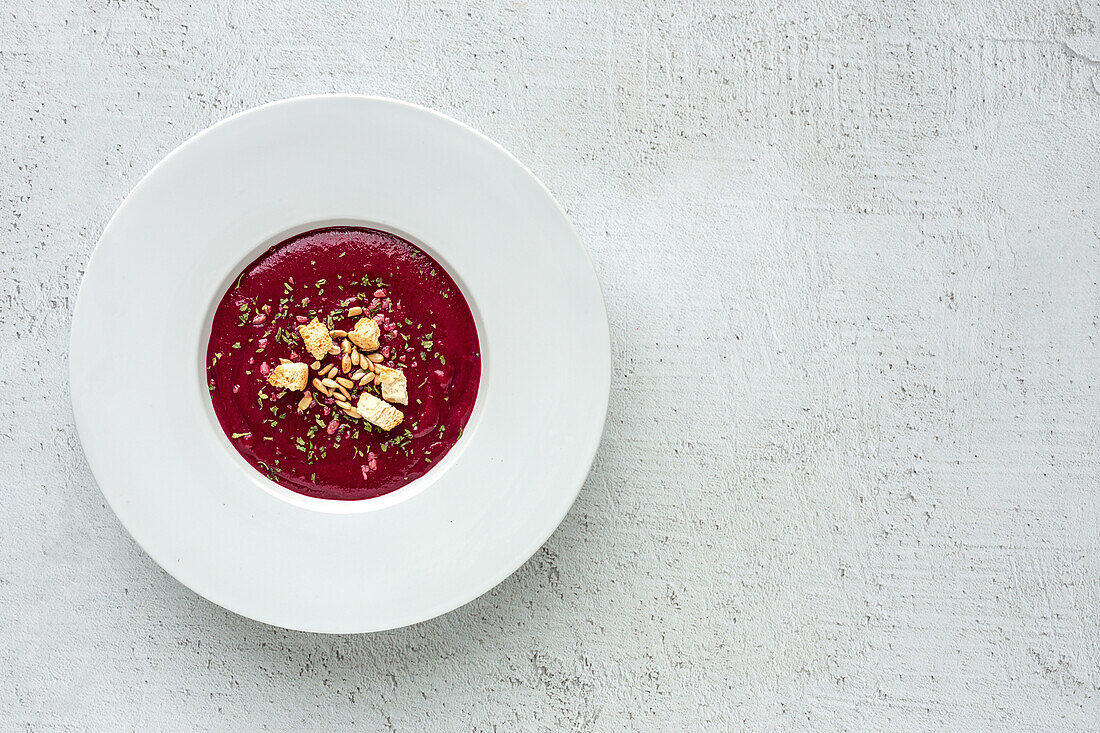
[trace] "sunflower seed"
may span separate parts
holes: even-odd
[[[345,353],[341,360],[341,371],[347,373],[351,371],[352,363],[351,358],[349,354]]]
[[[354,388],[354,382],[350,379],[342,377],[336,377],[335,381],[339,384],[348,389]]]
[[[327,388],[334,388],[338,386],[337,382],[330,378],[325,378],[320,381],[322,385]]]
[[[354,381],[359,381],[365,376],[367,372],[362,369],[360,369],[349,375],[349,378]]]
[[[356,419],[361,419],[361,415],[355,407],[351,407],[343,411],[349,416]]]
[[[336,338],[342,338],[347,336],[347,331],[340,329],[334,329],[330,331],[331,335]]]
[[[312,394],[307,390],[304,395],[298,403],[297,408],[298,411],[302,411],[308,408],[312,403],[313,399]]]
[[[335,404],[339,407],[345,410],[350,409],[352,407],[350,403],[340,399],[335,399]]]
[[[319,391],[323,394],[328,394],[327,390],[323,383],[323,381],[315,377],[312,381],[313,386]]]
[[[342,349],[344,354],[349,354],[352,348],[352,344],[346,337],[342,341]]]
[[[383,362],[383,356],[379,353],[375,352],[367,355],[367,359],[371,362],[375,363],[375,364]]]
[[[319,361],[315,361],[309,366],[315,371],[321,369],[321,364]]]
[[[364,308],[356,306],[348,309],[348,316],[351,317],[362,315]]]

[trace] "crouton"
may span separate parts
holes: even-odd
[[[348,332],[348,337],[362,352],[371,352],[377,350],[379,347],[380,328],[374,320],[369,318],[361,318],[356,323],[353,331]]]
[[[398,409],[369,393],[364,392],[360,394],[356,408],[360,415],[369,422],[387,431],[392,429],[401,423],[404,415]]]
[[[321,359],[328,355],[333,344],[330,334],[326,326],[315,317],[311,322],[297,328],[307,349],[314,359]]]
[[[307,365],[303,363],[286,362],[278,365],[268,376],[267,380],[270,385],[279,389],[284,389],[294,391],[301,391],[307,387],[309,370]]]
[[[381,393],[383,400],[390,403],[408,405],[406,378],[403,371],[378,365],[375,369],[379,376],[381,383]]]

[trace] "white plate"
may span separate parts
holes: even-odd
[[[97,483],[127,530],[160,565],[191,589],[230,610],[273,625],[318,632],[364,632],[397,627],[439,616],[484,593],[517,569],[551,534],[573,502],[594,458],[605,418],[610,382],[609,337],[605,309],[591,262],[563,211],[531,172],[491,140],[448,117],[398,101],[358,96],[315,96],[278,102],[239,114],[201,133],[167,156],[138,184],[111,219],[89,263],[74,314],[71,342],[71,392],[77,428]],[[366,225],[390,231],[421,245],[444,264],[464,290],[478,321],[484,372],[474,415],[448,459],[409,486],[375,500],[340,502],[306,498],[271,483],[242,460],[217,426],[204,381],[204,357],[213,311],[231,277],[267,247],[295,233],[334,224]]]

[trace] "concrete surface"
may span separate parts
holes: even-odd
[[[233,2],[17,1],[0,8],[0,225],[0,407],[0,727],[13,730],[148,729],[629,730],[1099,730],[1100,714],[1100,6],[1093,0],[1008,0],[629,3],[537,0],[475,3]],[[588,244],[606,291],[614,342],[614,383],[608,427],[593,473],[562,528],[524,568],[480,600],[433,622],[376,636],[320,637],[268,628],[223,611],[179,586],[136,548],[101,499],[82,457],[65,390],[68,324],[83,266],[108,217],[141,175],[182,140],[227,115],[272,99],[323,91],[375,92],[429,105],[479,128],[518,154],[562,201]]]

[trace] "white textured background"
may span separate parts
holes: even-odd
[[[214,728],[448,730],[826,730],[1100,730],[1100,7],[1095,0],[696,1],[685,4],[540,0],[452,4],[327,2],[16,1],[0,7],[0,571],[0,727],[21,730]],[[605,289],[613,335],[614,381],[608,427],[592,474],[564,525],[528,564],[488,595],[434,622],[374,636],[323,637],[277,630],[235,616],[189,593],[141,553],[105,506],[82,457],[66,394],[68,325],[81,273],[95,240],[122,197],[159,158],[191,135],[230,114],[276,98],[326,91],[371,92],[426,104],[475,126],[518,154],[562,201],[588,245]]]

